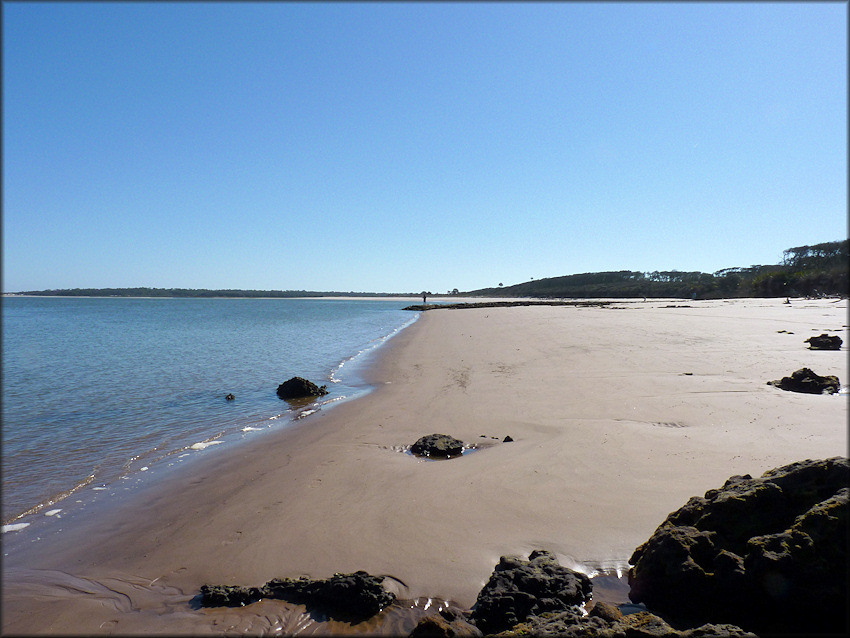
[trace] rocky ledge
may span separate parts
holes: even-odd
[[[415,311],[426,311],[438,309],[461,309],[484,308],[531,306],[535,305],[558,306],[601,307],[608,306],[615,302],[609,301],[572,301],[540,300],[524,300],[522,301],[503,301],[483,302],[447,303],[424,304],[407,306],[402,310]]]

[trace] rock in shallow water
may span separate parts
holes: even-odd
[[[848,509],[850,465],[845,457],[802,461],[768,471],[761,477],[733,476],[720,488],[707,491],[704,497],[692,497],[682,508],[670,514],[646,542],[636,549],[629,562],[633,565],[629,573],[630,600],[645,603],[649,609],[668,613],[692,625],[703,622],[730,622],[755,632],[846,632]]]
[[[323,396],[328,394],[327,385],[318,386],[314,383],[306,379],[299,377],[294,377],[279,385],[277,389],[277,395],[282,399],[293,399],[316,396]]]

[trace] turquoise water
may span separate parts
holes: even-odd
[[[209,445],[223,445],[258,431],[284,427],[301,413],[369,390],[361,376],[363,357],[418,316],[403,309],[410,301],[351,299],[206,299],[40,298],[3,298],[2,519],[4,524],[25,520],[22,514],[57,507],[68,494],[103,487],[154,468],[156,463],[201,453]],[[292,406],[276,397],[276,386],[294,375],[327,385],[330,393],[311,406]],[[228,392],[236,398],[226,402]]]

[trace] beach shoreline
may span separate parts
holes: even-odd
[[[668,513],[735,474],[757,475],[788,462],[847,455],[847,396],[798,395],[765,385],[804,366],[848,381],[847,352],[810,352],[802,340],[827,331],[847,341],[847,300],[738,299],[682,302],[672,307],[668,299],[633,303],[615,300],[603,307],[538,305],[425,313],[380,348],[365,371],[372,392],[300,420],[293,427],[208,453],[184,471],[176,470],[167,482],[144,487],[125,506],[65,530],[46,553],[36,545],[4,558],[3,633],[217,633],[224,621],[254,628],[271,611],[192,609],[189,603],[203,583],[259,585],[272,578],[306,575],[317,578],[361,569],[390,578],[402,598],[435,597],[468,608],[502,554],[526,555],[533,549],[551,549],[564,565],[585,570],[623,571],[634,548],[647,539]],[[460,458],[437,462],[415,458],[405,451],[420,436],[437,432],[452,435],[476,447]]]

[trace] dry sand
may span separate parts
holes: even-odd
[[[431,311],[389,342],[372,372],[377,389],[369,395],[312,415],[287,431],[263,434],[230,449],[209,449],[202,458],[163,483],[152,485],[112,513],[76,523],[45,547],[7,557],[4,563],[3,633],[253,633],[303,630],[305,620],[287,617],[279,602],[265,601],[241,610],[193,609],[189,602],[203,583],[259,585],[274,577],[309,575],[316,578],[360,569],[393,577],[387,581],[403,598],[436,597],[469,607],[502,554],[526,554],[536,547],[556,551],[563,565],[624,570],[634,548],[647,539],[669,512],[735,474],[756,474],[796,460],[847,455],[848,396],[790,394],[765,384],[805,366],[848,382],[847,352],[810,351],[802,340],[825,331],[848,340],[847,300],[771,300],[618,302],[606,307],[521,307]],[[425,461],[403,453],[420,435],[446,432],[479,448],[450,461]]]

